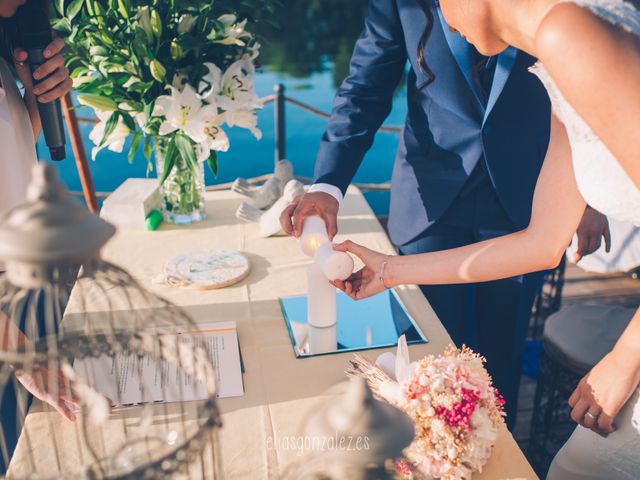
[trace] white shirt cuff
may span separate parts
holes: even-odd
[[[320,192],[329,194],[337,200],[340,205],[343,199],[343,195],[340,189],[333,185],[325,183],[318,183],[311,186],[308,191],[309,193]]]

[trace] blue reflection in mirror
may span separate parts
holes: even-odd
[[[307,296],[296,296],[281,298],[280,303],[296,357],[307,357],[311,356],[396,346],[399,337],[404,334],[409,344],[426,343],[427,339],[419,329],[394,291],[390,290],[363,300],[355,301],[342,292],[337,292],[337,324],[331,327],[319,328],[307,324]]]

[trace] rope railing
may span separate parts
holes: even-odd
[[[322,118],[329,119],[331,114],[293,98],[283,95],[284,101],[300,108],[301,109],[313,114]],[[402,127],[397,125],[382,125],[378,130],[390,133],[398,133],[402,131]],[[278,96],[278,95],[270,95],[260,98],[260,100],[264,105],[275,102]],[[97,118],[77,116],[78,122],[89,123],[99,123]]]
[[[322,118],[329,119],[331,114],[288,96],[284,95],[285,87],[279,83],[274,89],[275,93],[261,98],[263,104],[275,103],[274,115],[275,129],[275,159],[280,160],[286,158],[285,149],[285,128],[286,128],[284,107],[285,103],[291,104],[307,112]],[[389,183],[376,184],[372,183],[354,183],[361,191],[388,191],[390,187]],[[104,199],[112,192],[87,192],[85,187],[84,192],[69,192],[75,196],[84,196],[89,204],[93,199]],[[229,182],[206,187],[207,191],[229,190],[234,182]],[[403,127],[394,125],[382,125],[378,130],[389,133],[400,133]],[[75,123],[89,123],[96,124],[100,120],[90,117],[74,116]],[[264,182],[269,178],[270,174],[255,177],[247,180],[249,184],[256,185]],[[83,186],[92,184],[88,170],[81,172]],[[82,150],[82,142],[80,138],[74,139],[75,150]],[[311,183],[312,179],[301,177],[297,178],[304,183]]]
[[[390,183],[375,184],[377,183],[354,183],[352,184],[364,192],[377,191],[390,191]],[[207,191],[221,191],[230,189],[234,182],[227,182],[208,186],[204,189]],[[258,185],[263,183],[269,179],[272,174],[266,174],[255,177],[246,180],[249,185]],[[105,200],[112,192],[98,192],[95,192],[96,199]],[[296,179],[305,184],[309,184],[312,183],[312,179],[308,177],[304,177],[296,176]],[[71,191],[70,194],[76,197],[82,197],[84,193],[80,191]]]

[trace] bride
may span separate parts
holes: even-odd
[[[335,285],[355,299],[364,298],[399,284],[444,284],[488,281],[554,267],[558,264],[575,231],[587,203],[607,216],[640,225],[640,105],[640,0],[440,0],[441,10],[451,29],[458,31],[484,55],[496,55],[510,44],[540,59],[534,70],[546,87],[552,101],[553,113],[550,145],[536,187],[530,224],[525,230],[502,237],[455,249],[412,256],[386,256],[348,241],[336,246],[336,250],[351,252],[361,258],[365,266],[344,282],[337,281]],[[558,479],[591,478],[637,478],[640,473],[640,402],[637,397],[640,378],[640,313],[639,309],[613,349],[581,381],[569,400],[573,419],[581,425],[553,461],[548,478]]]

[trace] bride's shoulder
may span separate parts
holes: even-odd
[[[563,0],[552,5],[544,16],[537,29],[535,39],[536,56],[544,62],[552,58],[556,59],[573,53],[584,52],[585,45],[592,46],[595,50],[600,45],[606,45],[615,37],[630,33],[636,36],[640,35],[640,13],[631,3],[624,0]]]

